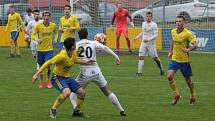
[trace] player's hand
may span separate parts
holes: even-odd
[[[132,22],[130,22],[131,25],[134,29],[134,23]]]
[[[136,42],[137,40],[137,38],[134,38],[133,41]]]
[[[95,64],[96,61],[94,60],[88,60],[87,63],[88,64],[90,65]]]
[[[59,29],[59,32],[64,33],[64,29]]]
[[[72,32],[73,30],[69,28],[67,28],[66,31],[68,33]]]
[[[115,63],[117,64],[115,65],[120,65],[121,63],[120,59],[117,59]]]
[[[35,83],[39,75],[39,70],[37,73],[36,72],[32,78],[32,83]]]
[[[37,41],[39,44],[42,43],[42,39],[38,39]]]
[[[114,26],[110,25],[110,29],[113,31],[114,31],[113,27]]]
[[[190,52],[190,49],[188,48],[182,48],[181,50],[186,53]]]
[[[146,39],[142,41],[144,41],[146,43],[150,41]]]
[[[168,59],[171,60],[172,58],[172,54],[174,53],[170,52],[168,54]]]

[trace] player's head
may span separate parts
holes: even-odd
[[[177,29],[181,29],[184,28],[185,18],[183,15],[178,15],[176,18],[176,27]]]
[[[27,13],[29,17],[32,13],[32,9],[30,8],[28,8],[26,12],[27,12]]]
[[[70,16],[71,10],[71,6],[69,5],[65,5],[64,8],[64,15],[68,16],[69,14]]]
[[[50,17],[51,17],[51,13],[48,11],[44,11],[42,14],[43,20],[45,21],[49,21]]]
[[[153,15],[151,11],[147,11],[149,12],[146,12],[146,20],[147,22],[151,22],[153,18]]]
[[[9,6],[9,11],[10,13],[14,13],[15,12],[15,8],[13,4]]]
[[[36,8],[33,12],[35,21],[36,20],[39,20],[40,16],[40,11],[37,9]]]
[[[117,3],[119,4],[117,5],[119,10],[122,10],[123,8],[121,3]]]
[[[85,39],[87,39],[88,35],[88,32],[86,28],[82,28],[79,32],[78,30],[78,33],[80,40]]]
[[[71,51],[75,50],[76,46],[75,48],[75,39],[70,37],[69,37],[65,39],[64,42],[64,46],[66,50],[67,51]]]

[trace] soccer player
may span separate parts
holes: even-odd
[[[64,42],[65,50],[63,50],[54,57],[51,59],[45,62],[41,68],[35,74],[32,79],[32,81],[34,84],[39,75],[40,74],[47,68],[51,65],[54,65],[53,73],[52,75],[51,82],[54,87],[61,93],[57,99],[55,101],[51,109],[50,110],[50,117],[52,118],[56,118],[56,111],[59,106],[66,100],[66,98],[70,96],[71,92],[73,92],[77,94],[78,96],[78,103],[74,111],[73,116],[78,116],[76,117],[83,116],[83,112],[80,112],[83,106],[84,96],[85,98],[85,92],[81,87],[74,79],[70,77],[70,70],[75,63],[82,64],[94,64],[95,61],[93,60],[86,60],[88,61],[80,60],[77,56],[77,51],[75,45],[75,39],[71,38],[66,38]]]
[[[19,13],[15,12],[15,8],[12,4],[9,8],[9,12],[7,25],[6,26],[5,32],[6,34],[9,28],[10,30],[11,46],[10,57],[12,58],[16,56],[16,57],[20,57],[20,53],[18,44],[17,40],[19,35],[19,32],[22,31],[22,28],[25,29],[25,25],[24,25],[21,17]]]
[[[144,65],[144,57],[148,55],[148,52],[150,56],[151,56],[158,66],[160,70],[160,75],[164,75],[164,73],[162,65],[157,53],[156,44],[156,40],[158,36],[158,28],[156,23],[152,21],[153,17],[152,12],[147,12],[146,15],[146,21],[142,23],[142,32],[138,35],[135,37],[134,41],[135,41],[141,37],[142,37],[142,41],[139,50],[139,60],[138,67],[137,76],[142,76],[142,72]]]
[[[121,116],[126,116],[126,114],[124,110],[121,105],[116,96],[109,88],[107,82],[102,73],[97,63],[96,63],[92,65],[81,65],[80,70],[80,72],[76,79],[79,84],[84,88],[91,82],[93,82],[100,88],[103,93],[114,105],[119,111]],[[109,48],[106,46],[105,46],[97,41],[86,40],[88,35],[87,29],[83,28],[78,32],[80,40],[76,45],[78,49],[78,57],[79,57],[84,60],[88,60],[93,59],[91,60],[96,60],[96,50],[99,49],[103,50],[108,53],[114,56],[116,60],[116,64],[120,64],[120,60],[118,56]],[[74,107],[76,106],[76,96],[73,92],[70,97],[70,99]]]
[[[43,21],[39,20],[40,15],[40,11],[36,9],[36,10],[33,11],[34,19],[35,20],[30,21],[27,26],[26,29],[26,35],[30,37],[32,36],[31,35],[32,31],[34,27],[35,27],[38,22],[42,22]],[[38,42],[36,41],[31,41],[31,38],[30,39],[30,45],[32,53],[33,58],[36,60],[37,58],[37,48]],[[37,71],[39,69],[39,65],[37,62]]]
[[[176,81],[174,80],[174,76],[178,69],[180,69],[181,72],[184,77],[187,84],[190,90],[190,94],[191,96],[189,102],[191,105],[195,103],[195,93],[194,86],[193,82],[191,78],[192,74],[191,66],[190,65],[189,52],[197,48],[196,37],[192,34],[193,33],[184,27],[185,20],[184,16],[179,15],[179,16],[176,17],[176,28],[171,30],[172,40],[170,50],[168,56],[171,61],[170,61],[167,74],[167,79],[168,77],[170,87],[175,96],[172,102],[172,105],[175,105],[181,97],[181,96],[178,89],[176,85]],[[188,45],[191,43],[191,46]]]
[[[32,40],[36,41],[38,42],[37,55],[37,61],[40,67],[45,63],[43,62],[45,62],[53,57],[53,42],[52,44],[53,35],[54,33],[54,40],[57,41],[58,33],[57,28],[55,24],[51,22],[49,22],[50,16],[51,18],[51,13],[48,11],[44,11],[42,15],[43,17],[43,23],[39,23],[33,28],[32,35]],[[48,68],[46,77],[46,84],[47,88],[51,88],[52,86],[49,80],[50,79],[50,75],[51,71],[49,66]],[[39,88],[43,88],[43,75],[41,72],[40,77]]]
[[[114,11],[112,18],[112,21],[110,27],[113,31],[112,25],[113,26],[115,20],[116,18],[116,52],[119,53],[120,51],[120,41],[119,43],[121,33],[123,33],[127,42],[128,50],[130,52],[132,52],[130,43],[130,39],[128,37],[128,32],[127,17],[130,19],[131,26],[134,27],[134,24],[133,24],[131,16],[129,14],[128,10],[123,8],[121,4],[118,4],[118,9]]]
[[[75,38],[75,32],[76,30],[80,30],[80,26],[78,21],[76,17],[74,16],[72,16],[70,15],[71,11],[71,6],[69,5],[65,5],[64,8],[64,16],[60,18],[59,25],[59,32],[63,33],[61,35],[61,37],[59,45],[62,51],[63,47],[63,43],[65,39],[65,38],[72,37],[70,38]]]
[[[24,16],[24,23],[26,27],[30,21],[34,20],[34,15],[32,13],[32,9],[30,8],[28,8],[26,12],[28,13]],[[25,34],[25,40],[27,44],[28,49],[30,47],[31,37],[27,34]]]

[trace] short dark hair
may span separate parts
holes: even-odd
[[[186,20],[184,16],[183,15],[179,15],[175,18],[181,18],[185,21]]]
[[[152,13],[153,12],[150,11],[146,12],[146,15],[152,15]]]
[[[80,39],[87,39],[88,33],[87,29],[86,28],[82,28],[79,32],[78,30],[78,34]]]
[[[27,13],[31,13],[32,11],[31,7],[30,9],[29,7],[27,10]]]
[[[70,7],[69,8],[71,11],[71,6],[69,5],[65,5],[64,8],[66,7]]]
[[[40,12],[40,10],[36,9],[32,12]]]
[[[8,7],[14,7],[14,4],[12,4]]]
[[[51,15],[52,14],[48,11],[44,11],[42,14],[42,16],[43,16],[48,13],[50,17]]]
[[[64,46],[67,51],[70,50],[71,50],[72,47],[75,46],[75,39],[70,37],[69,37],[65,39],[64,42]]]

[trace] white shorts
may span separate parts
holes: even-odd
[[[107,82],[102,73],[99,67],[94,67],[90,68],[81,68],[81,71],[77,77],[76,80],[81,86],[85,88],[90,82],[93,82],[101,88],[107,85]]]
[[[33,55],[34,53],[35,55],[35,53],[37,50],[38,43],[39,42],[35,41],[32,40],[30,44],[31,50]]]
[[[152,45],[146,44],[142,42],[139,49],[139,56],[148,56],[148,55],[152,57],[158,57],[156,46],[157,45]]]

